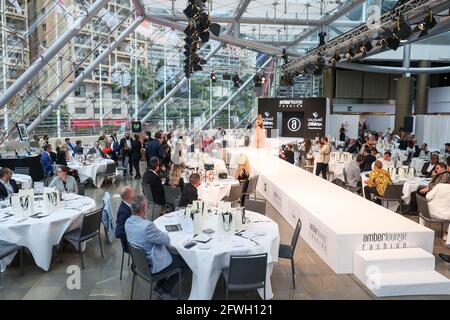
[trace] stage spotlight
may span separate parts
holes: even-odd
[[[193,71],[202,71],[203,69],[200,65],[196,64],[193,66]]]
[[[316,61],[315,66],[317,70],[323,70],[321,69],[325,66],[326,62],[325,64],[325,59],[323,57],[319,57]]]
[[[268,81],[267,80],[265,76],[263,74],[261,77],[261,83],[264,84]]]
[[[355,56],[355,54],[352,48],[350,48],[344,55],[344,57],[348,60]]]
[[[260,75],[259,74],[255,74],[253,78],[254,82],[254,86],[256,87],[260,87],[262,86],[261,81]]]
[[[341,60],[341,56],[336,52],[335,53],[333,56],[333,57],[330,58],[329,63],[333,64],[334,65]]]
[[[394,27],[393,33],[400,41],[401,42],[406,42],[407,40],[412,34],[413,33],[410,25],[401,18],[398,18],[396,24],[395,29]]]
[[[319,43],[318,47],[325,45],[325,38],[327,34],[326,32],[320,32],[319,34],[318,32],[319,39]]]
[[[434,27],[437,23],[437,21],[435,17],[433,16],[431,11],[430,11],[421,23],[420,23],[414,28],[414,32],[418,32],[421,31],[419,37],[425,36],[428,34],[428,30],[429,30]]]
[[[235,76],[234,74],[231,80],[233,81],[234,87],[235,87],[239,88],[240,86],[243,82],[240,78],[239,75],[235,74]]]
[[[212,81],[212,82],[216,82],[217,78],[218,77],[214,74],[216,73],[211,73],[210,77]]]
[[[363,55],[367,55],[367,53],[373,49],[373,44],[372,46],[371,40],[367,39],[366,39],[359,48],[359,50]]]

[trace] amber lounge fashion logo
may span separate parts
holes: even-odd
[[[362,250],[373,250],[388,249],[392,249],[407,248],[407,233],[374,233],[367,234],[362,234]]]
[[[310,238],[318,247],[322,249],[322,251],[326,253],[327,251],[327,236],[320,231],[318,227],[311,223],[309,225],[309,233],[308,233]]]
[[[279,101],[279,107],[282,108],[302,108],[303,106],[303,100],[289,100],[285,99]]]

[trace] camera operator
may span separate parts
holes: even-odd
[[[280,152],[279,157],[284,160],[292,164],[295,164],[295,156],[293,151],[292,150],[293,147],[292,144],[287,144],[287,147],[282,146],[282,150],[280,150]]]
[[[330,156],[332,149],[327,137],[322,137],[324,138],[319,139],[318,143],[319,151],[316,166],[316,174],[318,177],[320,173],[322,173],[322,177],[327,180],[328,164],[330,160]]]

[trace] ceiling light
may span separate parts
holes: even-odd
[[[372,46],[371,40],[367,39],[366,39],[359,48],[359,51],[364,55],[365,55],[370,51],[373,49],[373,44]]]
[[[211,73],[210,78],[212,81],[212,82],[216,82],[217,78],[218,77],[214,74],[216,73]]]
[[[341,56],[336,52],[333,56],[333,57],[330,58],[329,63],[333,64],[334,65],[341,60]]]
[[[352,48],[350,48],[344,55],[344,57],[348,60],[355,56],[355,54]]]
[[[420,23],[414,28],[414,32],[418,32],[421,31],[419,37],[425,36],[428,34],[428,30],[429,30],[434,27],[437,23],[437,21],[435,17],[433,16],[431,11],[430,11],[421,23]]]

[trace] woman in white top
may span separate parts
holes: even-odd
[[[49,187],[56,187],[59,191],[63,192],[74,193],[78,193],[78,188],[77,183],[74,177],[68,175],[69,168],[65,166],[59,166],[57,170],[57,177],[54,178],[50,184]]]

